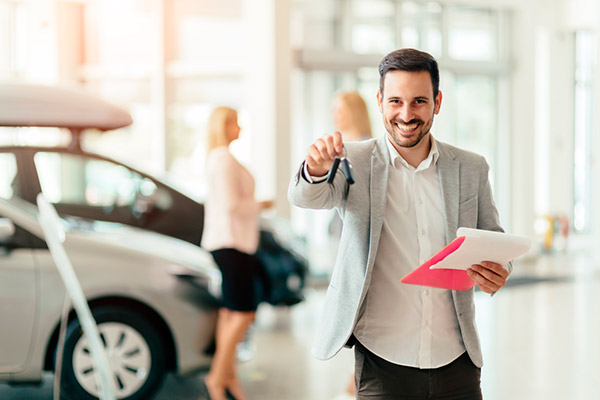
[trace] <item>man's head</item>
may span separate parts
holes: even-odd
[[[380,83],[379,90],[383,96],[384,90],[385,78],[388,72],[393,71],[403,71],[414,72],[427,71],[430,75],[433,88],[433,98],[436,99],[439,89],[439,71],[437,61],[429,54],[415,49],[407,48],[396,50],[390,53],[383,58],[379,65]]]
[[[438,113],[441,105],[442,95],[438,88],[439,82],[439,74],[437,63],[433,57],[426,53],[412,49],[401,49],[388,54],[382,61],[380,65],[380,89],[377,95],[378,103],[389,138],[399,152],[403,152],[403,149],[411,149],[411,155],[417,152],[420,156],[428,151],[430,143],[429,132],[433,123],[434,115]]]

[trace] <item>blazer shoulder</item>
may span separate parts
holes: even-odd
[[[377,142],[378,141],[374,138],[364,140],[360,141],[348,142],[344,144],[348,152],[348,155],[354,158],[370,157],[375,149]]]
[[[477,153],[467,150],[445,143],[438,141],[437,143],[439,151],[449,157],[457,160],[463,163],[468,163],[479,164],[483,162],[486,162],[485,157]]]

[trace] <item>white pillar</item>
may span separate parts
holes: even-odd
[[[534,55],[535,45],[535,12],[534,7],[524,6],[514,13],[513,32],[514,66],[512,80],[512,101],[509,119],[510,119],[511,142],[510,149],[512,186],[511,191],[511,231],[518,234],[522,234],[534,237],[533,227],[534,217],[534,164],[533,157],[535,144],[534,139],[534,115],[535,89],[534,85],[535,69]]]
[[[291,172],[290,163],[290,152],[291,112],[290,107],[291,51],[289,26],[290,16],[290,0],[244,0],[243,13],[246,34],[244,38],[246,51],[244,77],[245,94],[244,105],[249,112],[250,130],[252,135],[251,142],[251,168],[256,179],[256,194],[258,198],[275,200],[276,214],[283,217],[290,217],[290,208],[286,193]]]

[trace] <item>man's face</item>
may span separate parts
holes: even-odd
[[[379,91],[377,95],[379,107],[383,117],[384,124],[390,138],[397,147],[411,148],[417,146],[429,132],[433,122],[434,115],[438,114],[441,103],[442,93],[438,92],[437,98],[433,99],[433,87],[429,72],[425,71],[414,72],[402,71],[390,71],[385,75],[383,95]]]

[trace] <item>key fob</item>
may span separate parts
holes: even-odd
[[[338,169],[338,167],[340,163],[340,159],[341,158],[337,157],[333,160],[333,163],[330,170],[326,181],[328,182],[326,183],[332,184],[333,182]]]
[[[347,158],[343,157],[341,161],[341,167],[342,171],[344,174],[348,183],[348,184],[352,184],[355,182],[354,179],[352,171],[352,167],[350,163]]]

